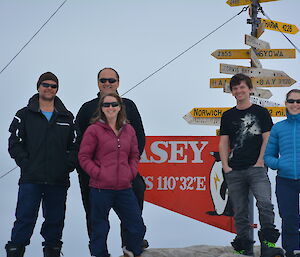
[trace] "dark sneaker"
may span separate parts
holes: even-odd
[[[276,247],[275,243],[270,242],[266,241],[262,241],[261,244],[261,257],[284,257],[284,250],[278,247]]]

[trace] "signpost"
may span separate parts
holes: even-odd
[[[265,24],[265,29],[281,32],[285,33],[294,34],[298,33],[299,30],[297,26],[295,25],[282,22],[280,22],[272,20],[265,19],[261,19],[261,22]]]
[[[262,59],[281,59],[296,58],[296,50],[294,49],[257,49],[256,52],[257,58]],[[211,55],[217,59],[250,59],[251,57],[250,53],[250,49],[219,49],[214,51]]]

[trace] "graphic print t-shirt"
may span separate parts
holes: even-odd
[[[273,124],[272,120],[269,114],[267,109],[254,104],[249,107],[250,108],[244,110],[240,110],[235,107],[225,112],[222,116],[221,120],[220,135],[229,135],[230,147],[229,161],[228,163],[231,168],[237,170],[246,169],[255,164],[259,156],[262,143],[262,133],[270,131]]]

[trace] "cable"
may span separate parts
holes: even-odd
[[[52,18],[59,10],[67,1],[68,0],[65,0],[56,10],[46,21],[37,31],[29,40],[17,53],[8,63],[8,64],[4,66],[4,67],[0,72],[0,76],[2,73],[14,60],[24,49],[34,38],[43,28]]]
[[[282,32],[278,26],[279,33],[280,32],[290,43],[298,52],[299,54],[300,52],[300,51],[298,47]],[[259,5],[259,9],[258,10],[269,20],[273,21],[264,11],[262,7]]]
[[[139,82],[124,93],[120,96],[123,96],[138,86],[151,77],[160,71],[167,66],[180,57],[191,49],[197,45],[202,41],[211,35],[226,24],[245,11],[250,7],[248,5],[247,7],[243,7],[241,11],[237,14],[212,31],[205,36],[201,39],[185,50],[169,61],[161,67],[153,72],[144,79],[143,80]]]
[[[0,176],[0,180],[1,179],[11,172],[17,168],[19,167],[17,166],[15,166],[15,167],[8,171],[2,175]]]

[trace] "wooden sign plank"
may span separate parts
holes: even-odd
[[[270,49],[270,44],[268,42],[261,40],[260,40],[253,36],[249,35],[246,34],[245,37],[245,44],[249,46],[253,47],[257,49]]]
[[[289,87],[296,83],[298,81],[296,81],[292,78],[288,76],[283,76],[285,77],[252,77],[251,80],[254,87]],[[210,88],[224,88],[224,90],[227,86],[229,89],[230,78],[211,78],[210,81]]]
[[[262,59],[285,59],[296,58],[296,50],[294,49],[258,49],[256,52],[257,58]],[[250,59],[251,57],[251,49],[219,49],[210,54],[217,59]]]
[[[271,101],[258,97],[252,96],[250,96],[250,102],[254,104],[256,104],[263,107],[271,107],[282,106],[281,104]]]
[[[263,22],[261,22],[257,28],[257,33],[256,37],[258,38],[264,33],[265,27],[265,23]]]
[[[232,7],[236,6],[247,5],[252,4],[252,1],[250,0],[227,0],[227,2],[226,3]],[[260,3],[274,1],[279,1],[277,0],[259,0],[258,2]]]
[[[264,69],[251,67],[241,66],[234,65],[228,64],[222,64],[221,62],[220,67],[220,73],[231,74],[236,75],[234,74],[241,73],[242,73],[251,77],[273,77],[287,76],[287,74],[285,72],[281,71]]]
[[[216,117],[210,118],[193,117],[190,113],[189,113],[184,116],[183,115],[183,119],[189,123],[189,124],[194,125],[201,125],[216,126],[220,126],[221,117],[215,118]]]
[[[252,48],[250,50],[250,55],[253,66],[255,66],[257,68],[262,68],[262,65],[259,60],[256,54]]]
[[[200,117],[205,118],[220,118],[224,112],[230,109],[231,108],[226,107],[214,108],[208,108],[204,107],[206,108],[193,108],[190,112],[191,115],[196,118]],[[285,107],[266,107],[272,117],[284,117],[285,115]]]
[[[271,20],[265,19],[261,19],[261,22],[265,24],[265,29],[276,31],[280,32],[280,31],[284,33],[294,34],[298,33],[299,30],[297,26],[293,24],[290,24],[282,22]]]

